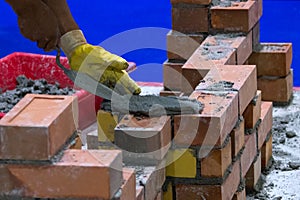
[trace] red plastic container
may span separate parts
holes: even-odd
[[[57,82],[63,87],[74,87],[73,83],[63,72],[60,68],[56,65],[55,56],[42,55],[38,54],[15,52],[1,59],[0,60],[0,87],[3,92],[7,90],[14,89],[16,86],[16,77],[20,75],[24,75],[28,78],[30,78],[34,80],[42,78],[46,79],[49,83],[53,83]],[[79,109],[79,128],[83,129],[87,127],[96,121],[96,113],[100,106],[102,99],[84,90],[81,89],[76,91],[75,95],[78,97]],[[67,67],[69,67],[68,63],[67,58],[63,57],[61,59],[61,63]],[[6,114],[0,113],[0,119]]]

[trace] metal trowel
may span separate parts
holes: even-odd
[[[61,53],[58,48],[56,58],[56,63],[73,82],[77,86],[93,94],[109,101],[104,101],[101,105],[103,109],[114,112],[125,114],[131,113],[130,114],[150,116],[172,115],[185,114],[196,114],[201,112],[203,108],[202,104],[196,100],[192,100],[186,97],[164,97],[152,95],[148,95],[142,96],[138,95],[126,94],[125,95],[119,94],[105,85],[97,81],[88,75],[80,72],[69,69],[62,65],[60,61],[60,57]]]

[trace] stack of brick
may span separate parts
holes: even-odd
[[[202,114],[174,116],[172,146],[168,153],[166,163],[166,171],[167,179],[164,186],[164,199],[246,199],[246,191],[251,191],[255,186],[263,169],[267,167],[272,155],[272,102],[266,102],[262,101],[264,91],[257,90],[257,66],[248,64],[257,64],[247,60],[255,48],[262,45],[259,41],[259,20],[262,15],[262,0],[234,1],[226,0],[222,1],[198,0],[171,0],[172,6],[172,31],[167,35],[168,59],[164,64],[164,83],[165,91],[161,91],[161,95],[187,95],[191,98],[197,99],[205,105]]]
[[[122,168],[122,155],[120,151],[114,150],[107,151],[95,150],[87,150],[69,149],[77,133],[78,121],[78,111],[77,98],[72,96],[33,95],[29,94],[22,99],[14,108],[1,119],[0,124],[0,198],[9,199],[33,199],[37,198],[66,199],[135,199],[135,175],[134,170]]]

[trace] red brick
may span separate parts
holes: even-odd
[[[246,175],[246,185],[247,191],[251,191],[254,190],[255,186],[257,183],[260,177],[261,173],[261,154],[259,154],[259,155],[255,161],[252,164]]]
[[[177,60],[185,60],[189,59],[196,49],[198,48],[205,38],[205,34],[195,34],[197,33],[191,34],[185,34],[175,31],[176,30],[171,30],[167,35],[167,53],[168,59]]]
[[[244,120],[243,120],[239,122],[238,126],[233,129],[231,133],[232,154],[232,158],[235,158],[239,152],[240,152],[244,145],[244,131],[245,133],[244,124]]]
[[[211,2],[211,0],[171,0],[171,3],[174,4],[180,3],[193,4],[205,5],[209,5]]]
[[[214,149],[209,153],[207,157],[201,159],[201,165],[200,163],[201,169],[201,176],[204,177],[223,177],[227,169],[231,163],[232,162],[231,151],[231,141],[229,141],[224,148],[218,149]]]
[[[235,49],[236,55],[236,63],[232,63],[233,64],[243,65],[251,54],[252,52],[252,32],[250,32],[245,36],[244,36],[240,34],[219,34],[207,37],[202,46],[211,46],[226,47]],[[230,64],[230,63],[226,63],[226,64]]]
[[[249,65],[228,65],[224,66],[218,65],[206,75],[203,81],[197,86],[196,90],[205,90],[208,86],[216,83],[220,81],[227,81],[233,83],[233,89],[238,90],[239,95],[239,114],[242,114],[251,101],[255,96],[257,89],[256,74],[256,70],[255,66]]]
[[[7,176],[5,185],[8,183],[12,184],[14,187],[10,194],[14,194],[14,192],[23,197],[46,198],[79,198],[86,199],[90,198],[99,199],[111,199],[120,187],[122,183],[122,156],[120,151],[93,151],[67,150],[59,162],[49,165],[10,164],[6,165],[1,165],[0,169],[4,169],[10,172]],[[3,193],[3,187],[0,187],[0,193]]]
[[[256,25],[252,28],[252,44],[253,50],[259,48],[260,42],[260,22],[258,21]],[[252,51],[252,54],[250,56],[254,53]]]
[[[261,106],[262,102],[261,97],[261,91],[258,90],[255,97],[254,98],[247,107],[243,114],[243,116],[245,120],[245,128],[247,129],[251,129],[255,128],[255,126],[260,118],[261,112]]]
[[[262,100],[265,101],[271,101],[285,103],[289,102],[293,92],[293,74],[291,70],[291,73],[285,77],[281,78],[277,77],[262,77],[257,79],[258,89],[262,91]]]
[[[77,98],[73,96],[62,96],[40,95],[28,94],[8,113],[0,120],[0,159],[10,159],[33,160],[48,160],[58,152],[58,151],[75,132],[78,126],[78,109]]]
[[[176,200],[188,200],[186,199],[200,200],[205,199],[210,200],[214,200],[216,199],[221,200],[225,200],[232,199],[232,198],[234,194],[237,189],[240,182],[240,169],[239,162],[235,162],[234,164],[231,172],[227,178],[222,185],[199,185],[177,184],[176,187]]]
[[[287,76],[290,72],[291,65],[292,61],[292,44],[290,43],[261,43],[257,50],[256,48],[249,58],[248,61],[249,64],[253,64],[257,66],[257,76]]]
[[[241,156],[241,165],[242,177],[245,177],[254,159],[257,154],[256,138],[256,134],[254,133],[250,135],[245,135],[245,147]]]
[[[203,7],[189,4],[173,4],[172,11],[172,29],[183,33],[193,33],[208,32],[209,26],[208,17],[209,11],[207,7]]]
[[[163,200],[163,192],[161,191],[160,190],[154,200]]]
[[[224,142],[226,138],[231,131],[234,127],[238,119],[238,99],[236,93],[228,94],[224,96],[213,95],[209,94],[205,94],[198,91],[195,91],[190,97],[199,101],[204,104],[204,109],[201,114],[189,115],[174,116],[174,130],[175,136],[173,140],[174,144],[180,146],[200,145],[212,147],[216,146],[220,147]]]
[[[155,117],[151,118],[145,117],[135,117],[131,115],[125,115],[119,123],[115,129],[115,144],[123,150],[124,162],[137,163],[141,163],[148,164],[148,162],[152,164],[157,162],[158,160],[162,160],[166,154],[170,146],[171,140],[171,124],[170,117],[168,116]]]
[[[213,6],[211,9],[211,19],[212,27],[215,29],[227,31],[242,32],[249,32],[252,28],[258,21],[259,17],[258,12],[259,7],[257,1],[248,1],[246,2],[238,2],[234,3],[234,5],[229,7]]]
[[[261,151],[262,157],[261,155],[262,170],[267,169],[269,167],[270,161],[272,157],[272,134],[271,134],[269,139],[265,142],[261,149]]]
[[[234,195],[232,200],[246,200],[246,192],[245,188],[241,191],[237,191]]]
[[[180,91],[181,89],[181,83],[182,73],[182,69],[181,69],[184,64],[185,63],[177,62],[173,62],[166,61],[163,65],[163,76],[164,88],[171,90]]]
[[[273,109],[272,102],[262,102],[261,109],[261,117],[260,115],[261,122],[258,128],[258,149],[260,149],[263,145],[265,142],[267,136],[270,132],[272,129],[273,121],[273,117],[272,113]]]
[[[135,200],[144,200],[144,187],[142,186],[136,186],[136,196]]]
[[[165,168],[161,167],[163,166],[159,166],[153,167],[155,166],[149,167],[147,167],[137,166],[136,171],[137,169],[136,175],[137,173],[137,182],[141,184],[140,185],[144,187],[144,196],[145,200],[153,200],[161,190],[162,187],[165,181]]]
[[[134,200],[136,197],[136,183],[135,170],[128,168],[123,168],[123,184],[121,187],[121,193],[120,200],[130,200],[130,199]]]

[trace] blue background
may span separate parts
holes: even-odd
[[[91,0],[86,1],[78,0],[69,0],[68,3],[75,19],[84,32],[89,43],[96,44],[101,44],[106,48],[114,53],[121,54],[126,60],[136,62],[139,68],[130,75],[137,81],[145,81],[162,82],[162,64],[166,59],[165,45],[166,35],[171,26],[171,6],[169,0],[126,0],[111,0],[107,1]],[[300,5],[300,1],[294,0],[284,0],[280,1],[272,0],[263,0],[263,16],[261,19],[261,42],[293,42],[293,60],[292,67],[294,70],[294,86],[300,86],[300,69],[296,67],[300,65],[300,44],[299,35]],[[44,54],[55,54],[55,52],[46,53],[36,47],[36,44],[26,39],[21,35],[17,26],[17,19],[14,13],[7,3],[2,0],[0,3],[0,11],[1,15],[0,22],[0,57],[3,57],[13,52],[28,52]],[[156,31],[147,34],[147,29],[136,29],[144,27],[162,27]],[[124,39],[124,31],[131,36]],[[121,32],[121,37],[115,37],[120,35]],[[134,32],[130,32],[133,28]]]

